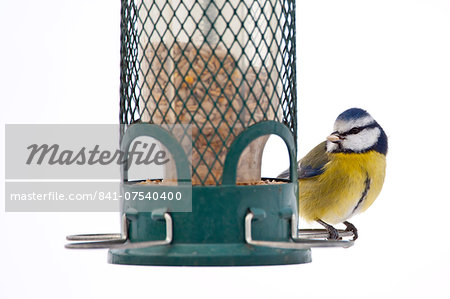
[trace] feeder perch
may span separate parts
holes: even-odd
[[[164,177],[157,181],[139,182],[128,180],[128,165],[122,165],[121,193],[137,191],[148,192],[162,191],[191,192],[192,206],[191,212],[173,212],[169,206],[153,206],[147,202],[122,201],[122,232],[117,234],[83,235],[68,236],[68,248],[109,248],[108,261],[117,264],[162,265],[259,265],[310,263],[312,247],[350,247],[354,242],[349,240],[328,241],[326,230],[298,230],[298,193],[296,151],[296,89],[295,0],[122,0],[121,19],[121,149],[127,154],[134,139],[144,136],[155,138],[171,155],[170,163],[165,166]],[[261,160],[265,144],[270,135],[276,135],[283,140],[288,150],[290,165],[290,179],[261,178]],[[339,231],[344,238],[353,237],[351,232]]]

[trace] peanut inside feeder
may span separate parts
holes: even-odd
[[[254,2],[248,1],[182,1],[170,1],[160,6],[145,0],[140,3],[149,8],[148,14],[139,15],[137,22],[137,34],[139,43],[138,54],[139,72],[137,77],[140,92],[138,104],[142,121],[157,124],[192,124],[192,183],[196,185],[215,185],[221,183],[224,162],[229,148],[236,137],[249,126],[265,120],[281,120],[280,98],[282,91],[279,72],[282,59],[275,55],[270,55],[270,51],[280,51],[276,46],[262,42],[263,33],[273,38],[272,27],[277,28],[276,19],[268,20],[257,16],[265,14],[263,10],[251,11],[255,15],[254,19],[237,17],[249,15],[248,5]],[[251,143],[243,153],[239,162],[238,183],[254,183],[260,181],[261,163],[263,149],[268,137],[263,136]],[[166,166],[164,181],[176,180],[176,172],[173,164]],[[183,139],[181,131],[176,138]]]

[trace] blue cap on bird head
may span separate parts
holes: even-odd
[[[364,110],[359,108],[350,108],[339,115],[336,120],[334,126],[335,131],[328,137],[327,148],[327,152],[364,152],[373,150],[386,155],[388,147],[387,142],[387,137],[384,131],[371,115]]]
[[[351,108],[341,113],[337,118],[337,120],[341,120],[345,121],[352,120],[364,117],[371,116],[365,110],[358,108]]]

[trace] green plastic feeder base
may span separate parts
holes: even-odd
[[[296,203],[295,198],[297,183],[283,183],[270,185],[248,186],[192,186],[192,212],[176,212],[170,213],[173,223],[173,239],[171,245],[165,245],[135,249],[109,249],[108,262],[115,264],[150,265],[185,266],[231,266],[274,265],[307,263],[311,261],[310,249],[283,249],[249,245],[245,241],[245,217],[251,208],[264,211],[264,215],[252,223],[252,235],[255,240],[263,240],[289,242],[290,238],[290,216],[295,211]],[[133,213],[126,213],[129,223],[129,237],[131,242],[138,242],[160,240],[165,239],[165,222],[154,220],[151,212],[138,212],[133,205],[138,203],[131,201],[127,201],[123,209]],[[140,185],[124,184],[124,190],[130,192],[137,190],[141,191],[150,188],[154,192],[159,186],[146,186]],[[189,186],[171,186],[176,191]]]
[[[274,121],[267,121],[248,128],[235,139],[228,152],[224,165],[222,185],[212,186],[191,186],[188,181],[175,186],[145,185],[128,182],[127,168],[122,164],[122,190],[125,194],[157,192],[192,193],[192,212],[175,212],[168,206],[155,206],[154,202],[126,200],[122,201],[122,212],[127,218],[127,237],[130,243],[166,240],[166,224],[157,217],[163,208],[170,215],[172,226],[172,238],[170,244],[134,249],[110,249],[108,259],[113,264],[192,266],[274,265],[307,263],[311,261],[311,249],[285,249],[252,245],[246,244],[245,231],[245,219],[249,211],[258,211],[258,215],[251,224],[252,239],[262,241],[291,242],[291,220],[297,213],[298,186],[296,168],[295,144],[291,133],[287,127]],[[285,181],[278,184],[254,185],[236,185],[236,176],[239,157],[248,144],[257,138],[269,134],[279,135],[285,142],[289,151],[290,163],[290,181]],[[171,150],[177,166],[177,174],[182,178],[190,178],[189,164],[183,150],[176,140],[165,131],[154,125],[131,125],[127,130],[122,142],[122,150],[127,154],[131,143],[136,137],[147,136],[156,138]]]
[[[240,243],[238,244],[175,244],[167,246],[161,246],[136,249],[129,249],[125,250],[115,249],[109,251],[108,258],[108,262],[115,264],[144,265],[175,266],[245,266],[268,265],[281,265],[307,263],[311,262],[311,254],[310,250],[296,250],[276,249],[265,247],[253,246]]]

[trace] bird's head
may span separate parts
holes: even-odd
[[[388,148],[387,137],[381,126],[375,121],[373,117],[364,110],[359,108],[351,108],[340,114],[336,120],[334,126],[334,131],[331,135],[327,137],[327,152],[334,153],[344,152],[345,153],[360,153],[374,150],[385,155],[386,155]]]

